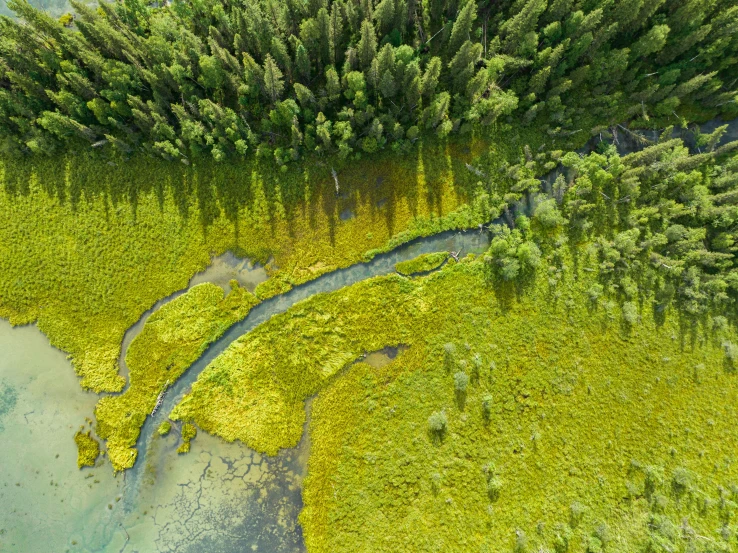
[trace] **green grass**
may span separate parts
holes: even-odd
[[[132,467],[137,456],[135,445],[142,425],[155,406],[159,394],[173,384],[190,365],[195,362],[208,346],[219,337],[234,323],[244,318],[258,301],[255,296],[237,285],[234,280],[232,290],[224,298],[224,292],[219,286],[208,283],[198,285],[166,304],[148,318],[140,334],[135,337],[127,351],[126,364],[129,370],[130,385],[123,394],[103,397],[96,406],[97,432],[99,437],[106,440],[108,455],[115,471]]]
[[[229,441],[240,440],[256,450],[273,455],[281,448],[295,446],[301,436],[305,418],[303,402],[317,391],[347,364],[369,351],[377,350],[388,344],[399,345],[410,337],[403,327],[410,321],[414,310],[413,297],[407,297],[401,292],[414,288],[406,279],[396,276],[365,281],[350,287],[337,304],[334,294],[320,294],[294,307],[286,314],[277,315],[237,340],[204,371],[193,386],[192,391],[171,413],[172,420],[190,420],[203,430],[220,436]],[[368,309],[377,319],[369,320],[366,315]],[[375,326],[383,330],[382,335],[375,332]],[[353,299],[362,298],[362,303]]]
[[[448,252],[435,252],[421,255],[411,260],[399,262],[395,265],[395,269],[399,274],[406,275],[410,275],[424,272],[428,272],[441,266],[448,258]]]
[[[672,307],[664,317],[654,312],[647,294],[637,301],[638,321],[628,324],[613,296],[591,303],[586,292],[597,277],[587,270],[597,263],[581,251],[576,269],[560,267],[561,279],[550,279],[543,273],[527,288],[490,282],[487,266],[471,257],[423,278],[381,277],[304,301],[241,338],[209,366],[172,416],[195,423],[202,429],[271,454],[297,443],[305,419],[304,400],[317,392],[310,423],[311,449],[301,517],[308,551],[537,551],[541,548],[560,551],[630,551],[666,550],[729,550],[723,535],[730,536],[738,475],[738,438],[732,428],[738,413],[738,381],[722,347],[723,340],[735,340],[731,330],[709,330],[708,322],[687,321]],[[380,369],[353,362],[364,352],[400,343],[409,346],[396,360]],[[445,432],[432,431],[428,419],[436,412],[446,416]],[[469,377],[468,387],[459,385],[461,372]]]

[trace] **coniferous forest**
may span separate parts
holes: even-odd
[[[140,151],[185,163],[201,155],[218,160],[257,154],[282,165],[311,154],[348,156],[388,148],[403,152],[423,134],[446,135],[468,131],[472,125],[513,124],[531,126],[552,136],[565,136],[632,119],[646,126],[654,119],[673,123],[718,115],[736,115],[737,6],[733,0],[504,0],[489,2],[454,0],[284,0],[202,1],[162,3],[128,0],[94,6],[73,2],[74,12],[56,19],[31,7],[25,0],[8,3],[19,19],[3,18],[0,24],[0,124],[3,152],[13,156],[54,155],[64,150],[89,148],[129,155]]]
[[[82,552],[456,553],[738,553],[738,80],[738,0],[0,0],[0,506],[0,552]]]

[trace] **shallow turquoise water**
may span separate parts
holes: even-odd
[[[83,392],[65,355],[49,345],[44,335],[33,326],[12,328],[7,321],[0,321],[0,508],[0,552],[163,552],[300,551],[301,537],[296,522],[300,507],[300,473],[306,461],[307,444],[276,459],[266,459],[238,444],[229,444],[201,432],[193,442],[190,454],[177,456],[178,437],[174,431],[164,439],[155,439],[148,451],[147,466],[130,514],[124,512],[122,499],[126,491],[125,475],[114,477],[109,464],[79,471],[76,465],[77,452],[72,436],[93,410],[97,395]]]

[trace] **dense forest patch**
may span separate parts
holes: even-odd
[[[97,8],[72,0],[73,13],[56,19],[31,7],[25,0],[8,2],[21,20],[0,17],[0,152],[18,157],[47,156],[66,151],[94,151],[104,158],[142,153],[188,164],[204,157],[220,162],[254,156],[282,167],[306,157],[328,155],[338,160],[354,160],[385,148],[407,154],[419,137],[469,133],[474,128],[527,125],[549,138],[593,133],[626,120],[647,126],[738,114],[735,74],[738,8],[733,0],[503,0],[493,3],[468,0],[293,0],[183,1],[151,5],[145,0],[101,2]]]

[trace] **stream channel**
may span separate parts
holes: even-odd
[[[297,516],[302,506],[300,488],[310,448],[306,432],[297,448],[284,451],[274,458],[263,457],[239,443],[228,443],[200,431],[188,455],[177,455],[178,432],[160,438],[155,430],[196,379],[200,372],[235,340],[274,315],[315,294],[332,291],[372,277],[393,273],[395,263],[429,252],[460,251],[462,255],[484,252],[489,243],[488,233],[474,230],[448,232],[412,241],[369,261],[331,272],[257,305],[244,320],[231,327],[169,390],[157,414],[147,419],[138,442],[139,458],[134,468],[115,478],[108,464],[80,471],[76,467],[76,449],[71,436],[92,411],[99,396],[82,390],[66,355],[52,347],[35,326],[14,327],[0,319],[0,481],[0,552],[145,552],[224,553],[258,551],[273,553],[305,551]],[[215,258],[210,268],[192,278],[190,286],[203,282],[213,282],[225,288],[232,277],[251,290],[266,277],[264,270],[230,254]],[[156,303],[126,335],[123,344],[123,353],[151,313],[184,291],[180,291]],[[623,154],[640,148],[639,144],[620,135],[619,149]],[[722,143],[738,138],[738,121],[732,121]],[[560,171],[555,171],[543,180],[546,193]],[[530,199],[516,206],[517,213],[532,210]],[[711,132],[720,122],[703,124],[702,132]],[[371,354],[381,363],[382,352]],[[592,141],[583,152],[596,146]]]

